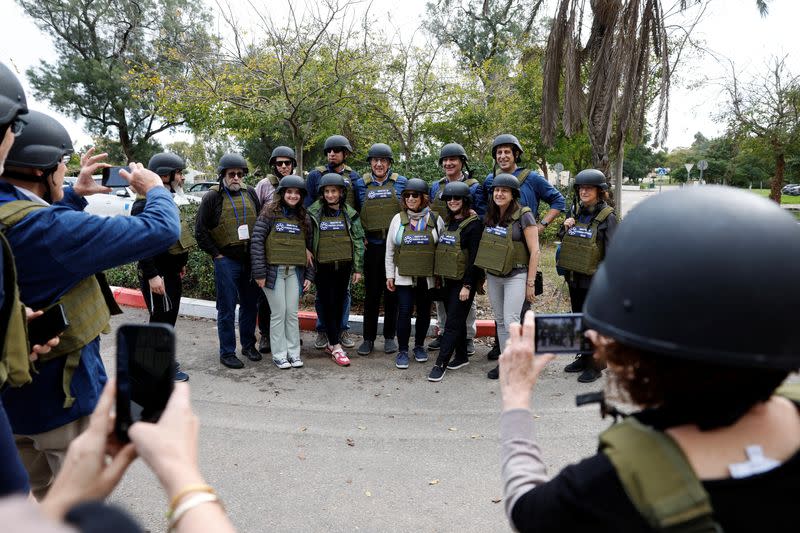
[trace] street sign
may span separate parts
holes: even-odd
[[[663,176],[667,174],[668,172],[668,170],[666,168],[660,167],[656,169],[656,173],[660,176]]]
[[[708,168],[708,164],[707,160],[700,160],[697,164],[698,169],[702,171],[706,170]]]
[[[684,165],[687,171],[687,182],[690,178],[691,174],[691,169],[693,168],[694,164],[692,163],[687,163]]]
[[[555,164],[553,168],[556,171],[554,172],[561,173],[564,169],[564,165],[561,163],[559,162]]]

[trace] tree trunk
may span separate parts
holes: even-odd
[[[624,145],[621,144],[618,148],[617,157],[615,162],[613,176],[615,180],[615,184],[612,201],[612,204],[616,211],[616,216],[621,219],[622,209],[622,189],[623,175],[624,153]]]
[[[780,205],[783,184],[784,180],[785,164],[785,156],[784,151],[776,146],[776,164],[775,175],[772,180],[771,184],[770,199],[771,199]]]

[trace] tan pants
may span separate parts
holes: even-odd
[[[41,501],[46,494],[56,475],[62,466],[69,444],[88,427],[90,418],[88,415],[77,420],[44,433],[32,435],[15,435],[15,442],[23,464],[29,475],[32,492],[37,499]]]

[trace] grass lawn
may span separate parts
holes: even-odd
[[[781,197],[781,204],[795,204],[800,205],[800,196],[792,196],[784,194]],[[764,197],[769,197],[770,189],[752,189],[752,192]]]

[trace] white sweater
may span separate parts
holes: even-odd
[[[396,238],[399,232],[403,229],[400,220],[400,215],[398,212],[391,221],[387,234],[385,262],[386,278],[394,278],[395,285],[406,286],[411,286],[413,281],[412,277],[400,275],[395,264],[394,259],[396,244]],[[434,242],[438,242],[438,237],[445,227],[443,219],[438,217],[436,228],[433,232]],[[434,287],[434,277],[427,277],[428,288]]]

